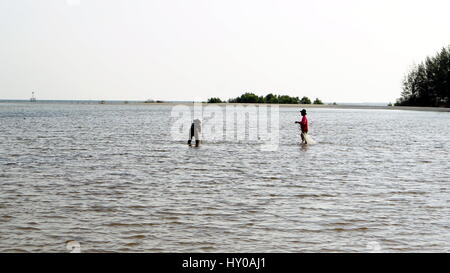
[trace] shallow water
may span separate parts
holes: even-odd
[[[293,123],[298,117],[298,108],[280,108],[280,146],[277,152],[261,151],[255,143],[248,141],[233,142],[217,141],[206,142],[198,149],[190,148],[183,142],[171,140],[168,129],[171,125],[170,106],[127,105],[101,105],[2,103],[0,107],[0,252],[67,252],[66,241],[74,240],[79,243],[82,252],[254,252],[356,252],[379,251],[387,252],[450,251],[450,143],[450,113],[381,110],[309,109],[310,133],[319,144],[307,146],[299,145],[298,129]]]

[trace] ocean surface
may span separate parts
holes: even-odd
[[[188,147],[184,141],[171,139],[170,129],[173,123],[170,105],[112,105],[52,103],[0,103],[0,252],[68,252],[73,249],[86,252],[450,252],[450,113],[383,110],[309,108],[310,134],[318,143],[314,145],[300,145],[299,130],[294,121],[299,119],[298,109],[281,107],[279,116],[280,140],[277,151],[263,151],[257,141],[205,141],[200,148]]]

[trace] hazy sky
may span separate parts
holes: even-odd
[[[28,99],[35,90],[39,99],[93,99],[144,100],[149,98],[167,100],[205,100],[209,97],[231,98],[249,90],[261,95],[270,92],[299,96],[318,97],[327,102],[389,102],[400,96],[402,77],[410,66],[450,44],[450,0],[381,0],[373,1],[351,0],[290,1],[284,0],[35,0],[0,0],[0,99]]]

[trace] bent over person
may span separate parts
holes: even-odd
[[[188,144],[190,147],[192,144],[192,138],[195,138],[195,147],[199,147],[200,143],[201,127],[201,122],[199,119],[195,119],[191,125],[189,137]]]

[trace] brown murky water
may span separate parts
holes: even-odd
[[[183,143],[171,140],[169,133],[171,106],[1,103],[0,111],[0,252],[67,252],[66,241],[77,240],[83,252],[294,252],[344,251],[359,252],[373,251],[400,252],[450,250],[450,113],[376,110],[309,109],[310,132],[318,144],[305,147],[298,144],[298,128],[292,124],[298,117],[298,108],[280,108],[280,144],[278,152],[263,152],[252,142],[207,142],[199,149],[189,148]]]

